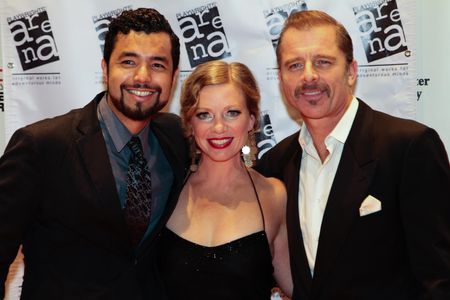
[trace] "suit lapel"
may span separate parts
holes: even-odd
[[[80,138],[76,141],[79,154],[95,193],[93,199],[97,202],[93,204],[98,210],[101,215],[103,220],[107,221],[105,225],[113,234],[109,235],[101,234],[95,234],[97,239],[102,240],[102,245],[108,245],[113,249],[130,252],[131,243],[123,242],[130,240],[117,193],[116,186],[104,140],[98,121],[96,110],[98,101],[101,99],[100,94],[95,100],[85,107],[77,128],[80,134]],[[99,229],[104,231],[104,226]],[[91,228],[94,232],[97,228]],[[113,239],[109,238],[112,236],[116,237]]]
[[[375,171],[376,164],[371,155],[371,144],[372,138],[370,125],[372,117],[371,111],[364,103],[360,102],[357,114],[344,147],[341,159],[332,186],[323,218],[320,235],[318,248],[315,265],[313,288],[315,294],[321,291],[329,275],[334,272],[333,267],[338,256],[340,250],[345,242],[353,223],[359,218],[359,207],[363,199],[367,195],[371,180]]]
[[[299,173],[302,155],[302,151],[297,139],[292,141],[291,150],[285,157],[290,157],[290,160],[286,164],[283,180],[286,186],[288,196],[286,217],[287,221],[289,248],[291,256],[291,265],[294,283],[301,283],[301,286],[295,286],[295,289],[303,289],[308,294],[310,294],[312,279],[307,259],[303,241],[299,218],[298,194],[299,188]]]
[[[181,189],[184,176],[186,171],[185,164],[188,158],[177,154],[182,152],[179,147],[184,147],[183,141],[184,137],[181,131],[177,134],[172,130],[177,130],[168,126],[163,118],[158,117],[152,120],[151,129],[157,138],[161,148],[165,155],[171,167],[174,177],[173,182],[163,215],[162,216],[155,228],[148,238],[143,242],[142,246],[138,249],[139,253],[145,253],[145,250],[149,248],[167,221],[175,207],[177,202],[179,193]],[[176,135],[176,140],[173,139],[172,135]]]
[[[178,138],[178,141],[171,140],[170,136],[167,135],[166,130],[172,130],[169,128],[164,128],[159,119],[153,120],[152,128],[160,144],[162,149],[166,156],[172,168],[173,173],[174,171],[175,180],[182,180],[185,172],[184,165],[185,167],[185,158],[181,157],[177,155],[180,151],[175,149],[175,147],[184,145],[182,141],[184,137],[181,134]]]

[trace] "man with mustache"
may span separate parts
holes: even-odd
[[[177,76],[179,59],[179,41],[165,18],[157,10],[140,8],[132,11],[127,11],[111,21],[105,40],[102,68],[107,90],[99,94],[84,107],[55,118],[44,120],[20,129],[13,135],[0,162],[0,274],[2,282],[0,298],[4,296],[3,284],[20,244],[24,244],[25,270],[21,299],[137,299],[162,299],[155,270],[155,242],[175,205],[185,172],[187,153],[179,118],[171,113],[158,113],[168,101]]]
[[[357,76],[357,64],[353,57],[352,41],[344,27],[329,15],[318,11],[303,11],[291,15],[285,23],[277,50],[281,87],[287,102],[299,112],[303,120],[300,131],[286,138],[264,155],[257,168],[263,175],[277,177],[285,182],[288,194],[287,209],[287,223],[292,275],[294,284],[293,300],[371,299],[375,300],[450,299],[450,171],[448,157],[442,142],[434,130],[414,121],[397,118],[374,110],[352,94]]]

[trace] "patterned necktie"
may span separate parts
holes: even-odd
[[[134,245],[137,246],[141,240],[147,228],[150,217],[151,209],[151,175],[147,165],[147,161],[144,157],[141,142],[138,137],[132,137],[127,145],[131,149],[132,153],[129,162],[129,167],[127,175],[127,196],[124,211],[125,219],[128,225]]]

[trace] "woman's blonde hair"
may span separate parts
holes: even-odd
[[[260,96],[258,85],[252,73],[246,65],[237,62],[227,63],[223,61],[212,61],[200,65],[191,73],[185,81],[182,88],[180,101],[181,107],[181,115],[184,128],[187,136],[191,136],[191,131],[189,123],[197,108],[199,100],[200,91],[206,86],[230,83],[241,89],[244,95],[249,113],[255,117],[255,123],[253,129],[257,129],[259,125],[259,120],[260,112],[259,108]]]

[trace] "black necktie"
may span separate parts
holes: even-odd
[[[132,137],[127,145],[131,149],[132,153],[129,162],[129,166],[127,176],[127,196],[124,211],[125,219],[129,227],[133,243],[137,246],[141,240],[147,228],[150,217],[151,209],[151,175],[147,165],[147,161],[144,157],[141,142],[138,137]]]

